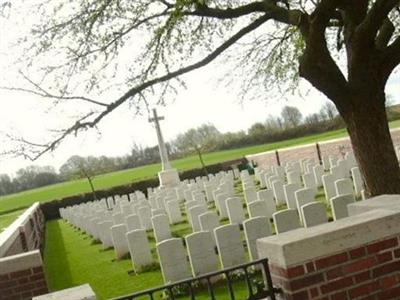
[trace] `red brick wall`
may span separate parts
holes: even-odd
[[[32,299],[32,297],[48,293],[48,290],[45,278],[43,267],[39,266],[41,267],[36,267],[18,271],[7,274],[0,275],[0,300],[19,300]]]
[[[284,293],[284,299],[291,300],[305,300],[309,299],[330,300],[341,300],[354,299],[373,300],[400,299],[400,245],[398,236],[394,236],[389,238],[360,247],[347,250],[327,257],[317,258],[299,265],[291,267],[287,269],[271,264],[270,267],[273,281],[275,286],[283,288]]]

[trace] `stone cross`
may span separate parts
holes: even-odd
[[[158,142],[160,157],[161,157],[162,169],[163,171],[166,170],[172,169],[168,158],[167,151],[163,138],[161,130],[159,121],[164,120],[164,117],[161,117],[157,115],[157,113],[156,109],[153,109],[153,118],[149,118],[149,122],[154,122],[155,124],[157,134]]]

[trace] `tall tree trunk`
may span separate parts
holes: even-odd
[[[355,156],[357,160],[367,188],[367,193],[372,196],[384,194],[400,194],[400,170],[390,133],[385,108],[385,96],[383,92],[370,94],[364,93],[354,99],[348,99],[351,104],[342,114],[347,126]]]

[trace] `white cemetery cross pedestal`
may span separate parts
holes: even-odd
[[[141,272],[142,268],[153,263],[153,259],[152,257],[150,245],[147,236],[146,231],[142,229],[130,231],[126,234],[126,236],[129,248],[131,258],[134,269],[137,272]]]
[[[156,127],[158,142],[159,150],[161,159],[162,167],[162,171],[158,173],[160,184],[160,186],[173,187],[177,186],[180,182],[179,175],[176,169],[173,169],[170,164],[165,144],[163,138],[161,130],[159,121],[163,120],[164,118],[157,115],[156,109],[153,109],[153,118],[149,118],[149,122],[154,122]]]

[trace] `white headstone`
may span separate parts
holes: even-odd
[[[147,236],[146,232],[143,228],[138,230],[135,230],[127,232],[126,236],[130,253],[131,258],[134,269],[137,272],[141,272],[142,268],[153,263],[153,259],[149,242]]]
[[[169,225],[169,221],[168,216],[160,214],[162,215],[157,215],[151,218],[154,232],[154,236],[157,243],[158,243],[171,238],[172,237],[171,230]]]
[[[141,228],[143,228],[147,230],[152,228],[151,217],[152,217],[151,212],[151,208],[147,206],[143,206],[139,208],[138,207],[137,213],[139,217],[141,225]]]
[[[231,224],[241,224],[245,218],[241,199],[238,197],[231,197],[233,198],[228,198],[226,204],[227,204],[228,216]]]
[[[175,224],[183,221],[183,219],[178,200],[171,200],[173,201],[168,201],[166,204],[166,211],[169,218],[169,222],[172,224]]]
[[[193,277],[216,271],[218,270],[218,258],[215,252],[215,242],[213,237],[213,233],[208,231],[203,231],[201,232],[197,232],[186,236],[185,238]]]
[[[326,212],[326,208],[324,204],[320,202],[312,202],[301,207],[301,211],[304,227],[310,227],[322,224],[328,222],[328,217]]]
[[[352,180],[348,178],[343,178],[345,179],[340,179],[335,181],[335,185],[336,195],[338,196],[340,195],[353,194],[353,184]]]
[[[120,259],[125,257],[129,252],[128,244],[126,238],[127,228],[125,224],[121,224],[119,225],[115,225],[111,227],[111,232],[113,244],[117,259]]]
[[[331,207],[334,220],[336,220],[344,218],[349,216],[348,212],[347,205],[355,202],[354,197],[351,193],[346,195],[342,195],[334,197],[330,200]]]
[[[364,189],[362,175],[361,177],[361,173],[358,167],[353,167],[351,170],[352,177],[354,185],[355,194],[358,196],[362,195],[361,194],[361,191]]]
[[[326,199],[328,200],[335,196],[336,195],[335,184],[334,186],[335,177],[331,174],[326,174],[328,175],[323,175],[322,178],[323,185]]]
[[[222,268],[226,268],[234,266],[245,263],[245,253],[243,245],[241,238],[241,235],[238,224],[230,224],[228,225],[224,225],[217,228],[214,231],[217,242],[217,246],[221,264]]]
[[[298,183],[291,183],[284,185],[285,199],[286,199],[287,207],[293,209],[297,209],[297,205],[295,196],[295,192],[300,189],[301,189],[301,185]]]
[[[207,212],[207,207],[203,205],[198,205],[189,209],[189,220],[194,233],[195,232],[200,231],[199,215],[203,214],[203,213]]]
[[[276,202],[277,206],[282,205],[286,203],[285,198],[284,190],[282,181],[273,181],[272,184],[272,189],[273,189]]]
[[[127,230],[130,231],[134,230],[141,229],[141,226],[139,216],[135,214],[131,214],[125,218],[125,222],[127,226]]]
[[[181,239],[179,238],[175,238],[166,240],[156,245],[162,273],[165,284],[172,283],[182,280],[190,278],[191,274],[189,264],[187,260],[186,252]]]
[[[300,220],[296,209],[285,209],[287,210],[282,210],[273,214],[273,218],[275,226],[275,229],[277,234],[285,232],[296,229],[301,227],[300,222]]]
[[[256,218],[251,218],[243,222],[244,232],[250,258],[251,261],[259,259],[256,245],[256,240],[260,238],[266,237],[272,235],[271,225],[268,218],[264,217],[254,217]]]

